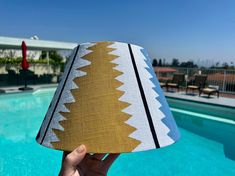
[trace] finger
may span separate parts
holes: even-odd
[[[118,157],[120,154],[110,154],[104,159],[103,163],[104,161],[106,169],[110,169],[109,168],[112,164]]]
[[[71,152],[64,151],[63,153],[62,160],[63,162],[65,158],[65,157]]]
[[[61,167],[63,166],[64,161],[65,157],[69,154],[67,152],[63,152],[62,158]]]
[[[98,160],[102,160],[107,154],[105,153],[101,153],[103,154],[96,154],[92,155],[92,158],[94,158]]]
[[[66,156],[64,160],[63,166],[67,167],[68,168],[72,168],[76,169],[76,166],[81,162],[84,157],[86,153],[86,147],[83,145],[80,146]]]

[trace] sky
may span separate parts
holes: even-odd
[[[169,63],[174,58],[179,58],[180,61],[191,60],[197,63],[204,64],[202,63],[228,62],[235,61],[235,0],[133,0],[91,0],[87,1],[75,0],[23,0],[0,0],[0,36],[19,37],[24,37],[28,38],[32,36],[37,35],[40,39],[73,42],[79,43],[93,41],[121,41],[139,45],[146,48],[152,58],[165,58]]]

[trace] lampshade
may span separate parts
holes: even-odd
[[[55,93],[37,136],[37,142],[42,145],[48,147],[65,151],[71,151],[82,144],[86,145],[88,152],[97,153],[117,153],[141,151],[159,148],[172,144],[178,140],[180,136],[177,127],[151,65],[151,61],[146,52],[141,46],[118,42],[92,42],[81,44],[75,48],[73,53],[67,63],[61,80]]]

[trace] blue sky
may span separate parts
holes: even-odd
[[[161,58],[165,58],[170,61],[173,57],[183,60],[191,59],[196,62],[200,59],[202,63],[206,60],[211,60],[211,62],[219,61],[221,62],[225,61],[229,62],[235,60],[235,0],[145,0],[141,1],[135,0],[92,0],[88,1],[70,0],[42,0],[38,1],[20,0],[0,0],[0,9],[1,15],[0,36],[25,37],[36,35],[41,39],[77,42],[81,42],[107,40],[122,41],[141,45],[149,51],[151,57]]]

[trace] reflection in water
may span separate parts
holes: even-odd
[[[31,93],[24,93],[20,95],[7,95],[1,97],[0,106],[1,107],[0,116],[1,116],[0,121],[1,126],[0,133],[0,137],[16,142],[19,141],[26,140],[28,141],[35,137],[40,126],[42,119],[41,117],[45,115],[46,112],[53,95],[52,91],[43,94],[41,92],[39,96],[35,95],[33,97]],[[4,101],[2,100],[4,97]]]
[[[224,153],[226,157],[235,160],[235,125],[215,121],[206,119],[191,115],[178,112],[173,112],[173,114],[179,126],[187,130],[206,138],[217,141],[218,142],[223,144],[224,148]]]

